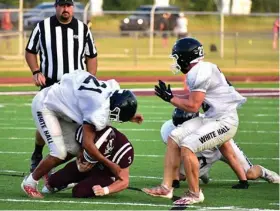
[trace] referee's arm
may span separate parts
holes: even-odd
[[[40,35],[39,24],[37,24],[31,34],[25,50],[25,59],[33,75],[33,79],[36,86],[44,86],[46,82],[45,79],[45,77],[40,71],[39,65],[37,59],[37,55],[39,51],[39,39]]]
[[[85,53],[86,61],[87,71],[94,75],[96,75],[97,69],[97,52],[93,38],[91,33],[88,27],[88,30],[86,38],[86,49]]]

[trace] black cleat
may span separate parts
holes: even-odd
[[[43,155],[41,154],[33,153],[31,159],[30,173],[32,173],[39,164],[43,157]]]
[[[175,188],[179,188],[180,187],[180,183],[179,180],[173,180],[172,187]]]
[[[239,183],[235,185],[232,186],[233,189],[248,189],[249,188],[249,184],[247,180],[239,180]]]

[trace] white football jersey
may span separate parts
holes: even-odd
[[[239,94],[232,85],[228,82],[223,74],[215,64],[208,62],[200,61],[188,72],[187,83],[191,92],[196,91],[205,92],[205,99],[203,105],[205,113],[205,118],[216,118],[221,116],[231,111],[236,109],[244,103],[246,102],[246,98]]]
[[[55,84],[52,86],[43,90],[47,92],[44,102],[45,106],[50,110],[55,112],[57,115],[66,120],[74,121],[79,124],[83,124],[83,122],[87,122],[91,124],[95,125],[97,131],[102,129],[109,124],[109,120],[110,98],[111,93],[120,88],[119,84],[114,80],[105,81],[101,81],[97,79],[89,73],[85,71],[80,71],[78,70],[71,73],[63,75],[60,82]]]

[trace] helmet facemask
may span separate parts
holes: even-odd
[[[111,122],[112,121],[122,123],[122,121],[120,119],[120,113],[121,111],[119,107],[115,107],[114,110],[110,110],[109,118]]]
[[[172,54],[169,56],[173,61],[173,62],[170,66],[170,68],[173,74],[179,74],[177,73],[181,72],[181,68],[179,64],[178,63],[179,56],[176,54]]]

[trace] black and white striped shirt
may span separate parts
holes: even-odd
[[[56,16],[52,16],[38,23],[32,32],[26,47],[26,51],[30,53],[36,54],[40,53],[40,69],[45,76],[55,81],[59,81],[63,74],[67,73],[72,72],[77,69],[85,70],[85,57],[93,58],[97,56],[97,52],[92,35],[88,27],[82,22],[73,17],[72,21],[68,24],[62,24],[58,21]]]

